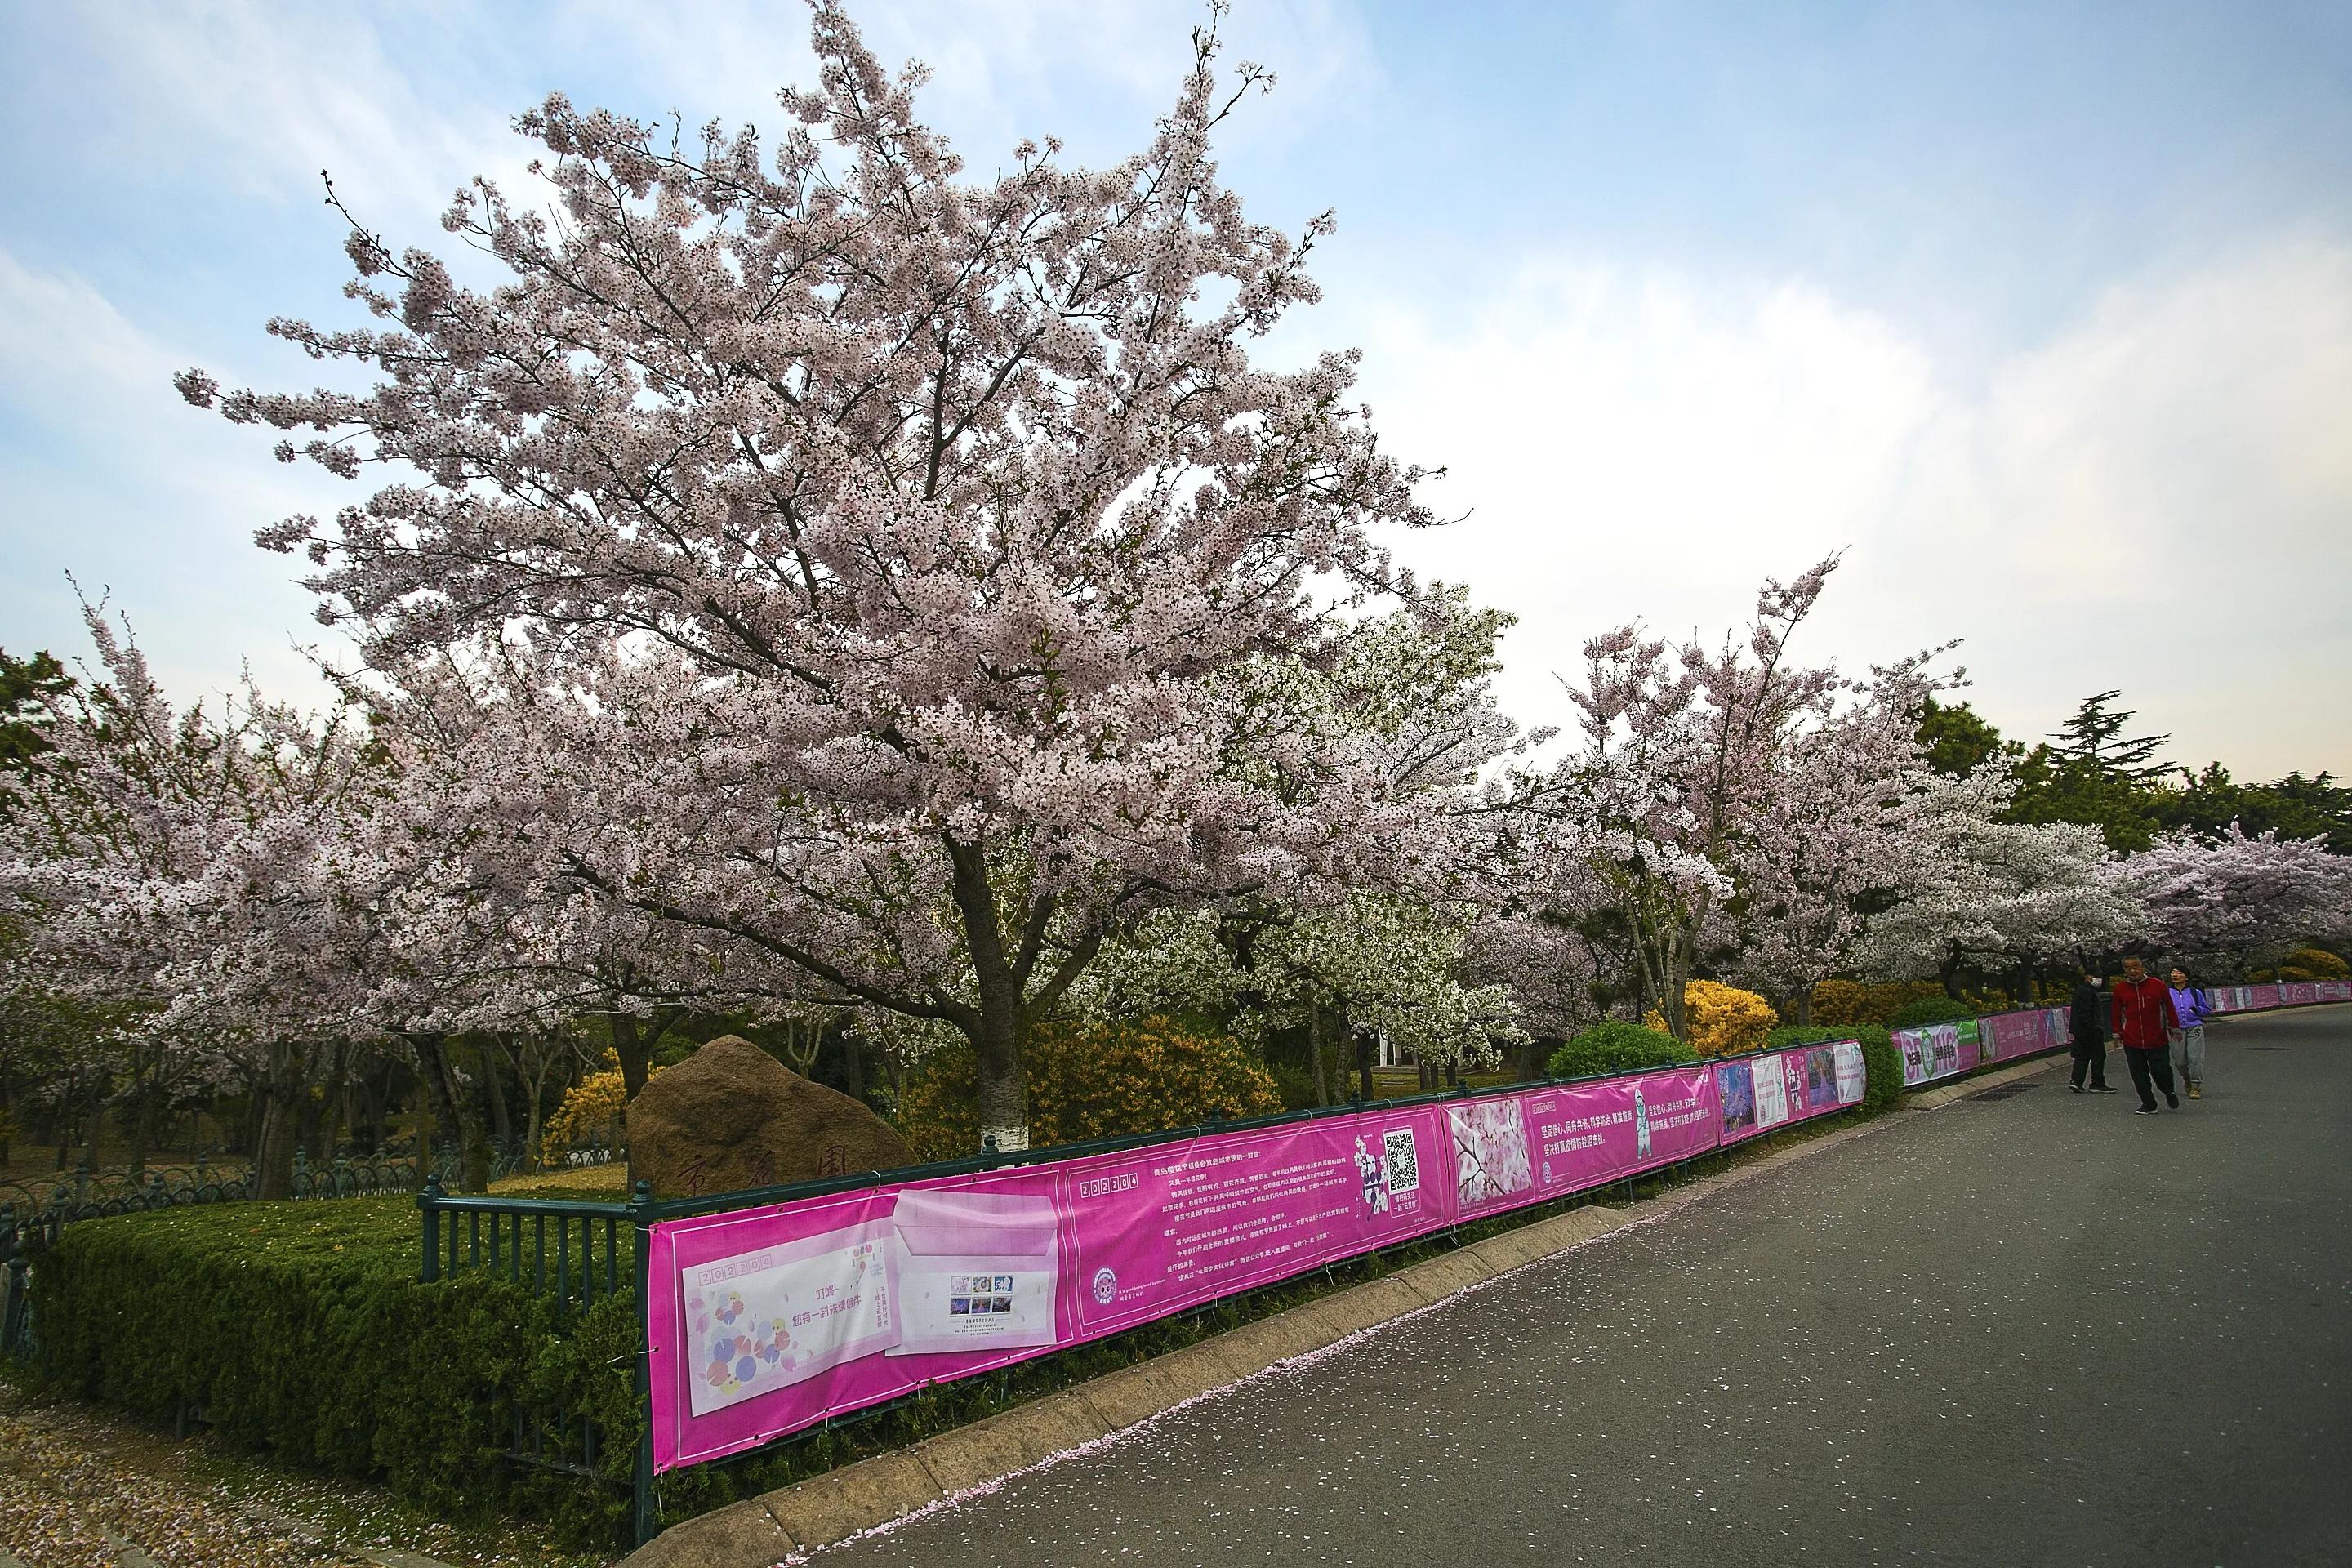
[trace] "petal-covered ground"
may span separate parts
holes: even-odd
[[[218,1450],[202,1438],[184,1444],[106,1417],[88,1406],[40,1403],[0,1385],[0,1568],[520,1568],[525,1564],[583,1568],[599,1560],[536,1548],[529,1541],[477,1539],[416,1516],[380,1493],[288,1474]]]

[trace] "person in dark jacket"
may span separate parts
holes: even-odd
[[[2071,1009],[2073,1059],[2070,1090],[2076,1093],[2084,1092],[2086,1071],[2090,1091],[2114,1092],[2114,1088],[2105,1082],[2107,999],[2102,988],[2102,977],[2086,968],[2080,973],[2073,989]]]
[[[2140,958],[2126,958],[2123,977],[2110,987],[2109,1017],[2111,1031],[2124,1049],[2126,1063],[2142,1102],[2137,1110],[2142,1114],[2154,1114],[2157,1107],[2150,1079],[2162,1091],[2170,1109],[2180,1108],[2168,1056],[2168,1031],[2179,1026],[2169,991],[2164,982],[2147,973]]]

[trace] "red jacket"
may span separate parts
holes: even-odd
[[[2177,1016],[2168,985],[2155,975],[2147,975],[2136,984],[2117,979],[2111,990],[2109,1004],[2110,1032],[2126,1048],[2160,1049],[2168,1044],[2167,1029],[2177,1026]]]

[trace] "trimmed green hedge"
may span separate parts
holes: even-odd
[[[1864,1115],[1875,1115],[1895,1104],[1905,1087],[1900,1054],[1892,1045],[1889,1028],[1877,1025],[1857,1024],[1838,1026],[1785,1026],[1770,1031],[1766,1039],[1769,1048],[1853,1039],[1861,1044],[1868,1079],[1862,1107]]]
[[[1948,1022],[1957,1022],[1973,1019],[1980,1016],[1979,1008],[1969,1003],[1940,996],[1916,1000],[1898,1008],[1888,1019],[1890,1028],[1912,1027]]]
[[[418,1215],[407,1198],[313,1203],[224,1204],[86,1221],[64,1227],[58,1248],[36,1262],[31,1290],[44,1378],[65,1390],[164,1422],[192,1404],[223,1439],[312,1470],[383,1483],[398,1494],[463,1521],[517,1512],[549,1521],[577,1544],[609,1545],[625,1529],[638,1420],[630,1378],[636,1332],[633,1300],[609,1298],[560,1325],[553,1303],[520,1286],[469,1270],[429,1286],[417,1281]],[[596,1419],[604,1446],[595,1479],[506,1460],[519,1402],[531,1411]]]
[[[1666,1032],[1622,1020],[1612,1020],[1594,1026],[1568,1039],[1549,1058],[1547,1070],[1555,1077],[1572,1078],[1599,1074],[1630,1072],[1698,1060],[1696,1054]]]

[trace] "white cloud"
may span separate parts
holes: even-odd
[[[218,0],[209,5],[62,7],[46,18],[65,68],[42,73],[26,85],[52,95],[47,110],[62,139],[109,156],[117,168],[160,167],[247,200],[318,199],[320,170],[329,170],[368,223],[408,230],[437,215],[457,185],[474,173],[509,173],[521,163],[506,119],[516,106],[467,103],[449,92],[450,80],[412,79],[390,56],[378,27],[368,16],[339,7],[261,5],[255,0]],[[447,17],[422,12],[401,18],[404,26],[438,33],[461,58],[457,26]]]
[[[1021,139],[1060,136],[1081,160],[1106,161],[1139,148],[1150,133],[1152,117],[1173,100],[1190,60],[1190,35],[1208,14],[1199,0],[879,0],[853,5],[852,14],[875,54],[890,69],[919,58],[933,73],[919,101],[925,121],[945,133],[975,173],[993,169]],[[803,10],[757,0],[715,0],[697,7],[692,29],[678,27],[671,12],[612,0],[593,0],[572,12],[574,24],[605,38],[635,64],[640,102],[625,107],[640,114],[656,100],[698,121],[713,116],[766,125],[775,120],[777,89],[815,86]],[[1296,0],[1239,6],[1223,24],[1224,69],[1249,59],[1276,69],[1280,88],[1233,125],[1235,145],[1275,143],[1328,127],[1335,100],[1361,94],[1378,72],[1357,7],[1341,0]]]
[[[1767,288],[1597,265],[1535,269],[1471,321],[1434,321],[1408,309],[1358,320],[1370,400],[1395,450],[1453,468],[1434,497],[1472,521],[1409,547],[1410,557],[1523,616],[1509,652],[1511,705],[1529,720],[1559,716],[1550,670],[1575,671],[1581,637],[1637,615],[1665,633],[1719,628],[1741,617],[1764,575],[1788,576],[1835,547],[1853,547],[1811,645],[1852,665],[1962,635],[1979,706],[2014,732],[2044,732],[2085,692],[2118,685],[2185,762],[2221,757],[2243,775],[2352,763],[2352,703],[2342,693],[2352,622],[2340,609],[2352,553],[2352,248],[2299,240],[2252,250],[2192,273],[2119,284],[2050,340],[1966,384],[1897,327],[1800,282]]]
[[[0,582],[0,631],[12,649],[46,646],[63,657],[84,649],[74,594],[65,574],[129,615],[169,687],[181,697],[226,689],[247,658],[270,689],[298,699],[322,691],[289,639],[324,637],[310,618],[311,598],[291,584],[296,563],[260,552],[250,542],[255,526],[297,510],[321,511],[351,498],[321,475],[272,466],[252,434],[185,405],[168,382],[187,361],[140,329],[83,278],[31,268],[0,248],[0,552],[9,564]]]

